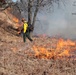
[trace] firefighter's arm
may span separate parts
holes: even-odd
[[[26,32],[28,25],[26,22],[24,25],[24,34]]]

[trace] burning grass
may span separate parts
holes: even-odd
[[[43,37],[41,36],[40,35],[37,39],[37,37],[33,37],[34,41],[34,43],[32,42],[33,43],[28,42],[28,39],[26,43],[23,43],[22,37],[18,37],[13,34],[12,35],[12,31],[14,33],[16,32],[10,27],[6,27],[10,25],[9,24],[5,22],[1,21],[0,22],[0,51],[0,75],[76,75],[76,41],[70,40],[65,40],[61,38],[62,39],[52,38],[48,37],[44,35]],[[14,18],[12,19],[16,24],[17,26],[18,24],[18,19],[16,17],[12,17]],[[1,18],[2,20],[2,17]]]
[[[76,54],[75,56],[76,52],[76,41],[70,40],[65,40],[61,38],[60,39],[47,37],[44,36],[42,37],[39,36],[37,39],[37,37],[33,37],[34,41],[33,43],[32,41],[32,43],[27,40],[27,42],[25,43],[23,43],[22,37],[13,36],[13,33],[11,36],[11,32],[10,34],[11,30],[12,32],[11,28],[9,33],[9,30],[8,32],[4,29],[3,25],[2,26],[1,28],[0,26],[0,32],[1,30],[0,35],[0,75],[76,75]],[[2,24],[2,20],[1,23],[2,25],[3,23]]]
[[[49,43],[47,43],[37,46],[39,45],[33,45],[33,47],[32,47],[35,53],[35,56],[38,58],[51,59],[51,58],[56,59],[62,58],[65,57],[63,58],[68,57],[68,58],[71,57],[75,56],[74,52],[76,52],[76,42],[73,41],[68,39],[66,40],[65,40],[61,38],[57,40],[55,41],[57,42],[52,43],[50,38]],[[54,41],[54,40],[52,37],[53,41]]]
[[[0,45],[0,74],[3,75],[75,75],[76,73],[76,60],[74,60],[74,57],[72,60],[68,58],[65,57],[71,56],[72,52],[76,50],[76,46],[75,41],[69,40],[60,39],[52,38],[43,38],[37,37],[39,38],[33,37],[34,41],[34,43],[31,43],[27,41],[26,43],[20,42],[18,42],[22,39],[20,38],[16,39],[16,41],[12,40],[14,39],[11,40],[15,42],[10,43],[8,42],[1,42]],[[66,43],[69,42],[68,44]]]
[[[9,30],[7,34],[7,32],[4,28],[3,26],[3,22],[1,21],[2,26],[0,28],[1,32],[0,33],[1,38],[0,36],[0,75],[75,75],[76,73],[76,54],[75,56],[76,52],[76,41],[70,40],[65,40],[61,38],[59,39],[47,37],[33,37],[34,41],[34,43],[32,43],[27,40],[27,42],[25,43],[23,43],[22,37],[13,36],[13,33],[12,35],[10,34],[11,30],[11,28],[9,33]]]

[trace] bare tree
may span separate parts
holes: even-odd
[[[60,0],[20,0],[20,4],[21,3],[23,8],[25,8],[23,9],[27,11],[24,11],[28,13],[28,24],[31,24],[33,28],[34,28],[34,27],[36,20],[37,15],[41,8],[48,6],[49,8],[53,3],[57,3],[59,5]]]
[[[57,3],[59,5],[60,0],[18,0],[20,1],[16,0],[18,1],[15,3],[12,2],[12,0],[6,0],[7,5],[8,4],[5,8],[5,9],[9,7],[10,6],[11,6],[15,5],[18,9],[20,12],[20,14],[23,10],[26,14],[27,12],[28,18],[28,24],[30,25],[31,23],[32,27],[33,29],[36,21],[36,19],[37,15],[40,10],[41,12],[40,8],[41,9],[47,6],[50,7],[53,3]]]

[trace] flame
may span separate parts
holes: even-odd
[[[14,16],[13,21],[16,23],[20,22],[19,21],[19,19],[15,17]]]
[[[53,52],[48,51],[47,49],[43,47],[39,47],[33,46],[33,48],[36,54],[35,55],[37,58],[39,55],[39,58],[43,58],[41,57],[46,58],[50,58],[54,55]]]
[[[60,56],[69,56],[69,51],[68,50],[64,50],[63,52],[58,55]]]
[[[17,30],[21,25],[20,24],[20,23],[19,19],[14,16],[13,18],[14,26]],[[18,31],[18,33],[19,33],[19,32]]]
[[[46,59],[51,59],[51,58],[61,58],[61,57],[69,57],[71,52],[72,52],[72,50],[71,47],[73,47],[74,46],[76,48],[76,44],[75,44],[76,43],[68,39],[68,40],[65,40],[61,38],[56,42],[56,47],[55,48],[53,48],[52,47],[50,48],[49,49],[47,48],[48,47],[43,45],[43,46],[37,46],[37,45],[33,45],[33,50],[34,50],[35,54],[36,57],[38,57],[38,58],[46,58]],[[50,46],[51,46],[51,43]],[[47,44],[46,44],[47,45]],[[76,50],[76,49],[75,50]]]

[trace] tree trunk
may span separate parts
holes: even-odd
[[[28,0],[28,23],[30,26],[32,19],[32,1],[30,0]]]
[[[35,23],[37,14],[39,9],[39,0],[37,0],[37,3],[36,8],[34,13],[32,25],[34,29],[34,27]]]

